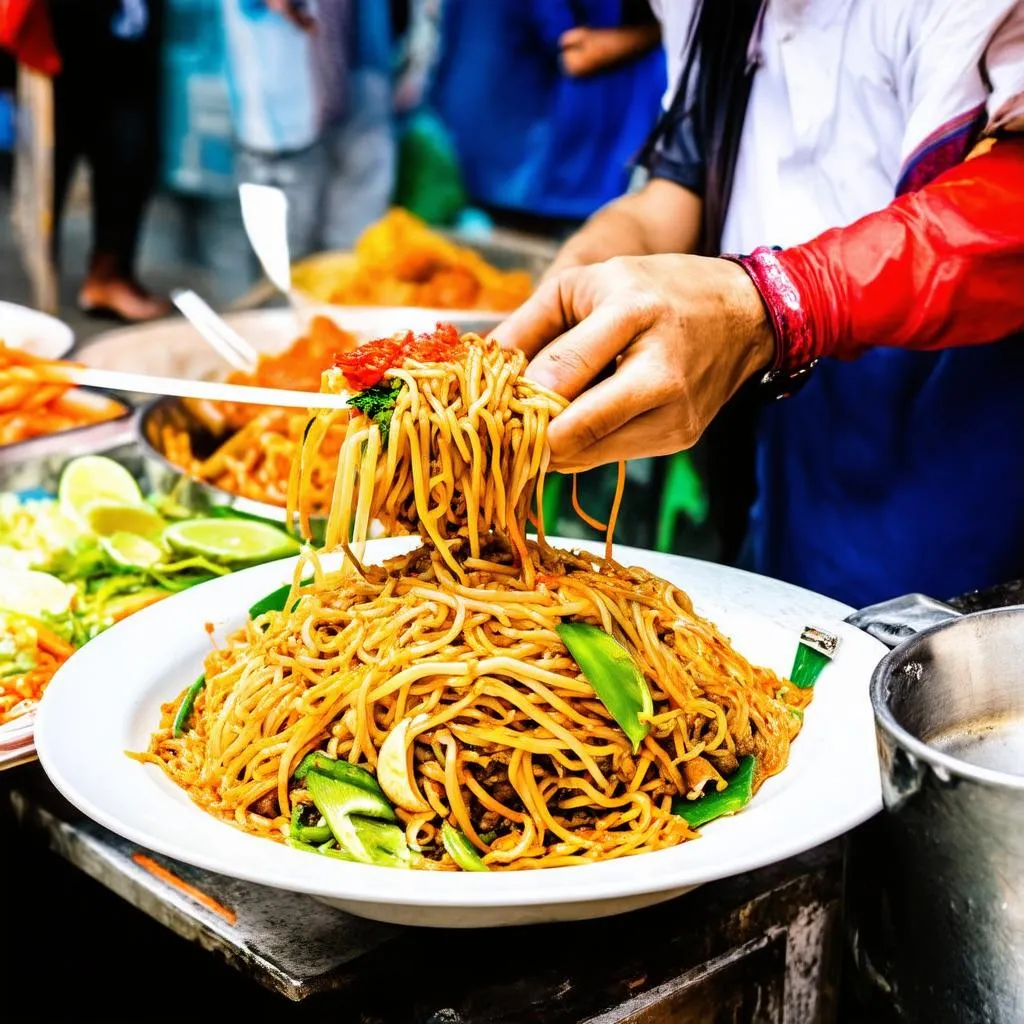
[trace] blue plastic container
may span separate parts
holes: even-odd
[[[224,197],[234,193],[234,146],[226,71],[226,55],[219,0],[167,0],[164,53],[163,156],[163,181],[167,188],[177,192],[208,198]]]

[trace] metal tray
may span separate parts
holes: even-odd
[[[203,514],[218,506],[281,523],[287,522],[286,508],[280,506],[240,496],[216,486],[196,479],[166,457],[159,440],[162,426],[173,420],[186,427],[196,442],[197,450],[203,451],[204,446],[212,446],[213,440],[180,400],[173,398],[160,398],[141,407],[135,420],[135,440],[141,460],[146,489],[154,495],[173,499],[175,503],[197,514]],[[311,517],[311,526],[314,541],[322,538],[327,521],[322,517]]]
[[[55,492],[62,469],[70,459],[86,454],[118,452],[119,460],[122,454],[130,456],[126,449],[135,449],[134,411],[130,405],[101,391],[82,389],[123,407],[123,414],[112,420],[43,436],[15,444],[0,447],[0,491],[16,491],[39,490]]]

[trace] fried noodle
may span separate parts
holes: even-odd
[[[809,694],[741,656],[715,626],[697,615],[686,592],[642,569],[624,567],[609,557],[553,549],[542,534],[527,540],[525,524],[539,501],[548,460],[546,427],[566,402],[523,377],[525,357],[470,335],[422,360],[407,346],[381,374],[384,384],[402,382],[390,422],[352,415],[340,447],[327,541],[347,551],[341,570],[326,573],[312,553],[299,562],[285,611],[261,614],[206,659],[206,686],[196,702],[189,730],[176,738],[169,727],[181,698],[164,705],[161,726],[141,759],[157,763],[205,810],[257,835],[281,841],[287,836],[292,806],[311,797],[291,776],[303,756],[316,749],[376,771],[387,739],[404,722],[407,785],[396,809],[410,847],[423,854],[418,867],[454,869],[438,835],[444,821],[462,830],[491,870],[566,866],[672,847],[697,835],[672,809],[672,801],[721,789],[746,754],[757,757],[755,785],[784,768]],[[654,698],[647,735],[636,749],[564,647],[555,627],[564,622],[589,622],[616,636],[640,669]],[[363,564],[367,524],[376,517],[392,531],[419,533],[423,546],[376,566]],[[312,422],[292,483],[290,506],[295,510],[309,468],[338,413],[324,413]],[[340,371],[325,374],[324,389],[339,390],[346,382]]]

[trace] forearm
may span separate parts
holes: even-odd
[[[701,202],[698,196],[670,182],[655,179],[647,184],[641,191],[622,197],[598,211],[565,243],[544,277],[549,277],[571,267],[594,264],[618,256],[694,251],[699,241],[701,210]]]
[[[948,171],[926,187],[845,228],[830,231],[807,243],[775,254],[762,252],[744,262],[765,302],[777,333],[779,365],[796,366],[822,356],[852,358],[871,346],[932,350],[991,342],[1024,329],[1024,138],[1000,141],[989,152]]]

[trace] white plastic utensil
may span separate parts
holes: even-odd
[[[256,370],[258,363],[258,354],[240,334],[231,327],[195,292],[186,289],[172,291],[171,297],[176,307],[224,360],[242,372],[251,373]]]
[[[211,401],[306,409],[348,409],[348,393],[321,393],[231,384],[226,382],[184,379],[78,366],[70,363],[53,363],[37,374],[41,382],[65,383],[111,391],[188,398]]]
[[[288,300],[297,316],[301,319],[301,310],[292,287],[290,250],[288,239],[288,202],[286,194],[280,188],[243,182],[238,188],[243,222],[250,243],[261,264],[268,279]]]

